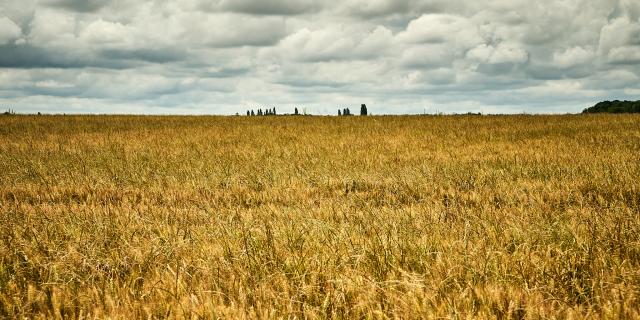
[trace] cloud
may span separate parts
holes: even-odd
[[[640,44],[635,46],[629,46],[617,47],[610,50],[607,56],[609,62],[616,64],[629,64],[634,65],[640,63]]]
[[[407,29],[398,35],[399,40],[409,43],[449,43],[463,49],[473,47],[483,42],[483,40],[478,32],[478,28],[468,19],[459,16],[444,14],[425,14],[409,23]]]
[[[219,11],[224,11],[240,13],[245,13],[255,15],[296,15],[315,11],[319,9],[320,5],[318,2],[310,0],[220,0],[216,7]]]
[[[558,51],[554,52],[553,57],[553,64],[558,67],[564,69],[571,68],[585,64],[594,61],[592,60],[596,57],[595,52],[578,46],[579,47],[574,47],[568,48],[563,51]]]
[[[402,53],[401,60],[403,66],[408,68],[431,69],[441,67],[449,67],[455,57],[455,53],[451,52],[451,50],[444,45],[440,44],[429,44],[409,48]]]
[[[606,56],[609,62],[614,63],[633,63],[638,61],[638,56],[637,51],[640,47],[640,21],[632,21],[625,17],[621,17],[611,21],[601,29],[599,45],[598,49],[601,54]]]
[[[92,12],[96,11],[109,4],[112,1],[106,0],[45,0],[41,2],[46,6],[61,8],[81,12]]]
[[[75,16],[67,14],[63,12],[47,9],[43,9],[37,11],[30,23],[28,34],[26,36],[27,41],[34,46],[42,45],[44,46],[69,47],[76,44],[76,37],[77,21]]]
[[[100,52],[100,57],[112,61],[139,61],[153,63],[164,63],[180,61],[186,58],[186,54],[178,49],[168,48],[157,49],[147,48],[141,49],[132,49],[128,50],[114,49],[106,49]]]
[[[355,1],[346,1],[344,5],[344,10],[352,14],[365,17],[373,17],[389,15],[391,14],[408,12],[410,9],[410,1],[406,0],[357,0]]]
[[[347,15],[364,19],[382,19],[392,17],[415,17],[427,13],[443,13],[447,11],[454,13],[462,13],[464,6],[460,5],[460,1],[456,0],[351,0],[349,1],[342,1],[338,2],[336,11],[341,13]]]
[[[54,49],[44,49],[44,48],[27,44],[9,44],[0,46],[0,68],[23,68],[27,69],[50,68],[79,68],[96,67],[118,69],[127,68],[127,63],[123,61],[100,61],[91,56],[78,52],[74,52],[58,51]]]
[[[130,28],[118,22],[110,22],[99,19],[92,22],[81,31],[79,35],[80,38],[90,44],[95,45],[104,45],[108,46],[120,43],[125,43],[132,40],[133,32]]]
[[[592,79],[585,83],[585,86],[592,89],[622,89],[632,87],[640,82],[639,76],[630,71],[626,70],[611,70],[598,73],[598,82]]]
[[[265,46],[274,45],[285,36],[286,29],[284,19],[277,17],[259,17],[228,13],[205,14],[203,13],[192,13],[181,16],[180,22],[183,27],[182,39],[188,43],[201,44],[211,47]]]
[[[6,17],[0,17],[0,45],[6,44],[14,41],[19,38],[22,34],[21,28],[16,25],[13,21]]]
[[[316,30],[311,30],[306,28],[299,30],[282,40],[278,46],[273,50],[267,50],[265,55],[279,59],[283,59],[290,58],[299,61],[313,62],[337,60],[354,60],[379,58],[385,54],[393,41],[393,36],[391,31],[382,26],[378,26],[371,30],[367,30],[357,26],[352,27],[338,26],[330,26],[325,28]]]
[[[482,63],[489,64],[516,64],[525,63],[528,59],[528,52],[516,44],[510,43],[501,43],[497,45],[489,45],[483,44],[478,46],[467,52],[467,57],[472,60]]]

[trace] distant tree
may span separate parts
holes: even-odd
[[[361,104],[360,115],[362,116],[366,116],[367,114],[367,108],[365,104]]]
[[[346,115],[350,116],[351,114],[351,113],[349,109],[350,108],[346,108]]]
[[[250,112],[251,111],[247,110],[246,115],[249,116],[250,116]]]
[[[614,101],[604,101],[598,103],[592,107],[584,109],[582,113],[640,113],[640,101],[622,101],[616,100]]]
[[[276,115],[276,109],[277,108],[273,107],[272,114],[275,115]]]
[[[342,113],[340,109],[338,111],[338,116],[342,116]]]
[[[299,115],[299,112],[297,107],[294,108],[294,113],[295,115]]]
[[[255,114],[253,110],[251,110],[251,116],[255,116]]]

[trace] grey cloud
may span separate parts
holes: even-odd
[[[603,90],[622,89],[632,87],[640,82],[640,76],[638,76],[640,68],[636,68],[635,73],[630,70],[621,70],[617,69],[599,72],[596,78],[587,79],[584,83],[584,87],[588,89],[599,90]]]
[[[107,5],[112,1],[109,0],[47,0],[41,2],[48,6],[66,9],[79,12],[93,12],[98,10]]]
[[[111,49],[106,49],[97,53],[84,51],[72,52],[67,52],[62,50],[35,46],[27,44],[19,45],[12,44],[0,46],[0,68],[24,68],[28,69],[47,68],[63,68],[68,69],[73,68],[77,69],[88,68],[123,69],[128,69],[137,67],[144,63],[165,63],[179,61],[185,58],[185,54],[180,51],[149,49],[123,50]]]
[[[100,57],[112,61],[137,61],[155,63],[166,63],[180,61],[186,58],[186,54],[182,51],[177,49],[167,48],[154,49],[148,48],[144,48],[140,49],[107,49],[100,52]]]
[[[588,77],[593,74],[593,67],[589,65],[579,65],[568,68],[562,68],[549,64],[543,64],[538,63],[527,66],[525,69],[526,74],[533,79],[540,80],[549,80],[570,78],[573,79],[578,79]]]
[[[478,71],[484,74],[493,76],[496,75],[514,75],[521,70],[518,64],[507,62],[502,63],[488,64],[482,64],[478,66]]]
[[[198,73],[198,77],[209,78],[232,78],[248,74],[252,70],[249,68],[236,68],[230,67],[232,68],[221,68],[216,70],[210,71],[206,71]]]
[[[352,16],[367,19],[377,19],[386,18],[394,16],[406,16],[412,19],[418,17],[423,14],[428,14],[449,12],[458,14],[464,7],[459,1],[455,0],[378,0],[374,1],[362,0],[342,1],[338,6],[338,10]]]
[[[304,78],[298,77],[300,78],[295,78],[279,80],[275,83],[282,84],[288,86],[294,87],[313,88],[323,87],[334,88],[339,88],[347,86],[349,84],[332,81],[327,81]]]
[[[319,10],[321,6],[317,1],[307,0],[221,0],[217,7],[220,11],[226,11],[251,14],[256,15],[293,15],[313,12]]]
[[[86,57],[80,54],[75,54],[67,52],[58,52],[44,49],[39,47],[28,45],[18,45],[12,44],[0,46],[0,68],[24,68],[28,69],[47,68],[74,68],[101,67],[119,69],[127,67],[128,63],[120,61],[111,62],[101,61],[97,61],[89,57]]]
[[[400,0],[392,1],[394,0],[372,1],[357,0],[357,1],[347,2],[346,9],[349,13],[366,18],[370,18],[396,14],[408,13],[411,8],[409,0]]]

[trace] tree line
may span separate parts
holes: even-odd
[[[260,116],[273,115],[277,115],[276,108],[274,107],[271,109],[257,109],[257,111],[255,113],[254,110],[247,110],[246,113],[247,116]],[[297,107],[296,109],[296,115],[297,113]]]
[[[260,108],[255,111],[253,109],[245,111],[247,116],[262,116],[277,115],[276,108],[275,107],[271,108],[265,109]],[[338,109],[338,116],[349,116],[353,115],[349,108]],[[361,116],[367,116],[368,112],[367,108],[365,104],[361,104],[360,113]],[[299,111],[297,107],[295,107],[293,115],[299,115]]]
[[[640,101],[623,101],[616,100],[612,101],[602,101],[591,107],[584,109],[582,113],[640,113]]]

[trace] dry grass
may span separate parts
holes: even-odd
[[[575,116],[317,117],[254,117],[0,116],[0,317],[7,318],[149,318],[437,318],[640,318],[640,115],[583,115]]]

